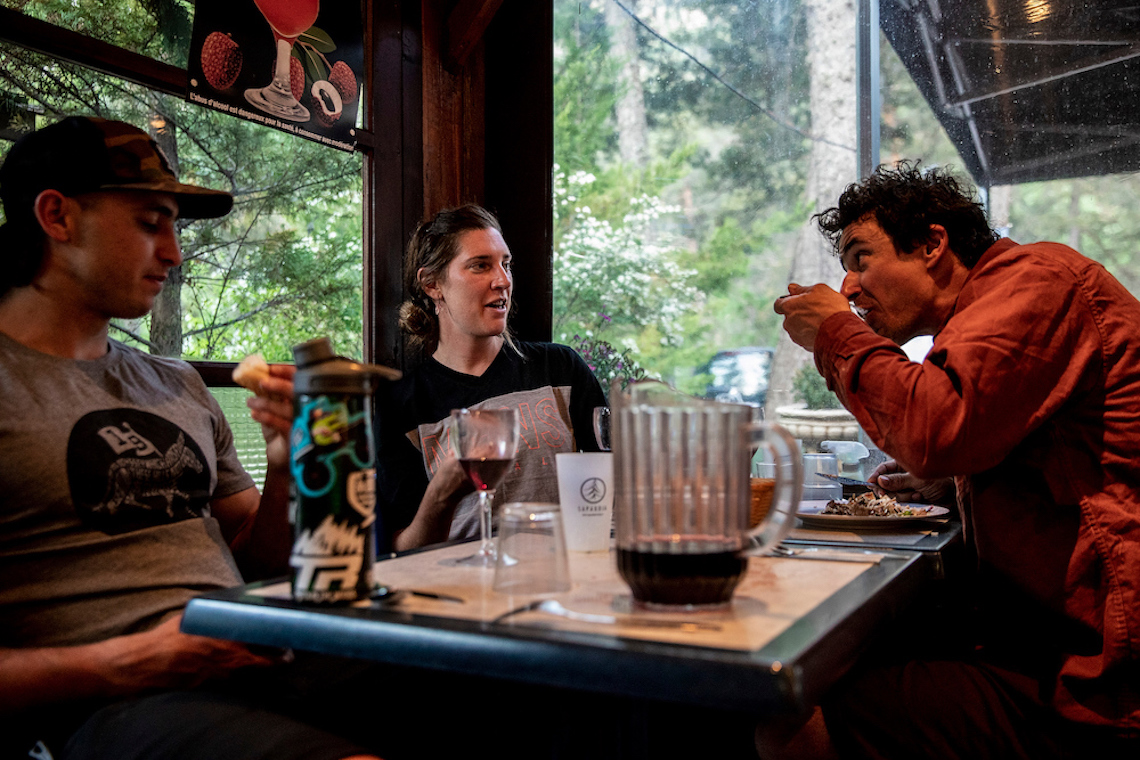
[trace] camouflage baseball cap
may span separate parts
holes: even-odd
[[[91,117],[67,117],[59,122],[24,136],[11,147],[0,171],[0,194],[8,217],[18,214],[43,190],[54,189],[68,196],[103,190],[141,190],[171,193],[178,199],[180,216],[186,218],[212,218],[226,215],[232,209],[233,197],[229,193],[181,183],[177,179],[157,144],[144,131],[123,122]]]

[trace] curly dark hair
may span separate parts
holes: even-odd
[[[928,241],[930,225],[937,224],[947,229],[950,249],[967,268],[971,268],[998,237],[989,224],[982,206],[974,197],[971,190],[943,168],[920,169],[919,162],[900,161],[894,168],[879,166],[872,175],[860,183],[849,185],[840,196],[837,206],[828,209],[812,217],[821,231],[837,250],[844,228],[871,215],[900,251],[909,252]]]

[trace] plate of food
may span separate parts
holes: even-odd
[[[869,491],[849,498],[829,501],[803,502],[797,514],[805,526],[838,529],[880,529],[897,528],[919,521],[944,517],[950,513],[946,507],[900,502],[889,495],[878,497]]]

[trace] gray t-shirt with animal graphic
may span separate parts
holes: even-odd
[[[108,354],[93,361],[77,361],[38,353],[0,333],[0,647],[52,646],[85,643],[149,628],[201,592],[240,584],[241,577],[209,507],[210,500],[245,490],[254,484],[238,463],[231,432],[221,410],[194,369],[184,362],[149,355],[111,340]]]

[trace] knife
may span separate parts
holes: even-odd
[[[870,482],[836,475],[816,472],[816,475],[835,481],[843,485],[852,486],[863,486],[869,488],[874,488],[878,486]]]

